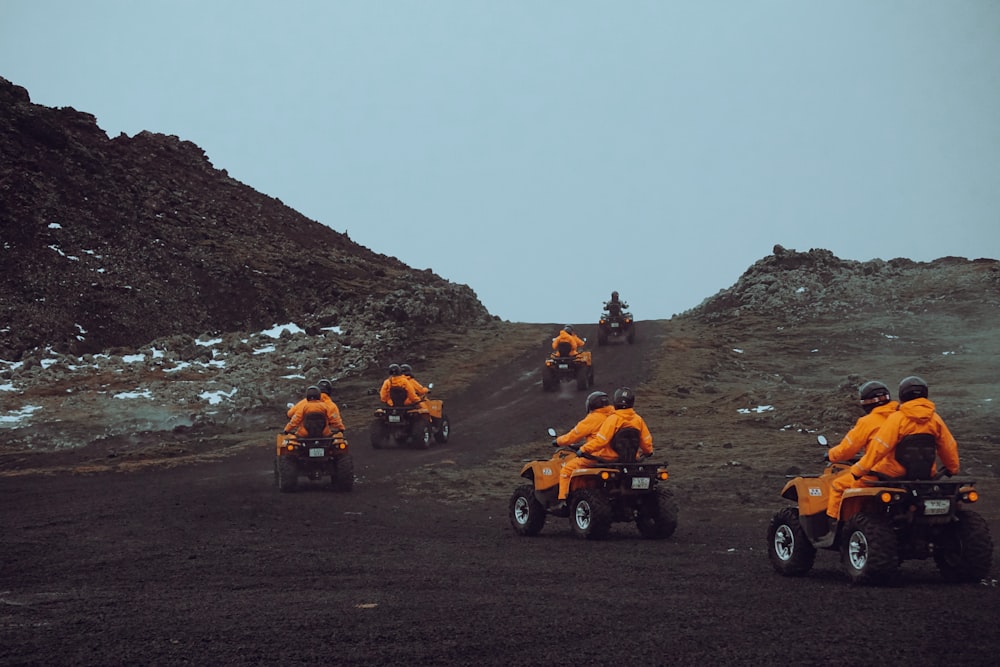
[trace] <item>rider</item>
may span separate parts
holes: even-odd
[[[577,458],[566,461],[560,472],[558,500],[564,502],[567,498],[572,474],[574,470],[592,465],[591,456],[606,462],[615,462],[619,457],[611,445],[615,435],[621,428],[628,427],[634,428],[640,432],[640,450],[647,455],[651,455],[653,451],[653,440],[645,421],[633,409],[635,398],[634,392],[629,387],[621,387],[615,391],[613,398],[614,411],[606,417],[598,428],[576,452]]]
[[[552,445],[557,446],[567,446],[585,439],[594,434],[607,417],[615,411],[607,394],[602,391],[594,391],[587,397],[585,404],[587,415],[568,432],[556,438]]]
[[[929,389],[925,381],[916,376],[909,376],[900,381],[899,390],[900,406],[896,413],[891,414],[873,438],[872,445],[861,459],[851,467],[851,471],[856,480],[873,473],[888,478],[898,478],[906,475],[906,470],[896,459],[894,452],[896,446],[903,437],[912,434],[932,434],[936,443],[936,454],[944,465],[949,475],[958,473],[960,465],[957,443],[942,418],[936,413],[934,403],[928,399]]]
[[[322,434],[325,438],[331,436],[334,430],[343,431],[343,425],[338,414],[331,404],[322,400],[320,389],[316,386],[309,386],[306,392],[306,397],[297,403],[291,410],[291,416],[283,431],[284,435],[294,434],[300,437],[307,437],[309,434],[305,426],[305,418],[307,414],[316,413],[322,414],[325,420],[324,428]]]
[[[621,314],[623,310],[628,309],[628,304],[619,300],[619,294],[616,290],[611,293],[611,299],[607,302],[604,305],[609,314],[613,316],[617,316]]]
[[[892,400],[889,388],[882,381],[867,381],[858,388],[859,404],[865,413],[856,423],[839,444],[829,449],[827,457],[830,462],[848,462],[863,449],[869,448],[873,437],[889,416],[897,410],[899,403]],[[854,485],[854,476],[846,471],[834,479],[831,484],[827,512],[832,524],[838,519],[844,491]]]
[[[568,324],[562,328],[557,336],[552,341],[552,350],[558,350],[559,342],[566,342],[570,343],[570,356],[576,356],[579,348],[584,346],[585,342],[582,338],[578,337],[575,333],[572,325]]]
[[[328,379],[321,379],[317,384],[321,394],[321,400],[332,406],[334,417],[331,421],[331,427],[338,431],[344,431],[345,429],[340,413],[339,408],[332,398],[332,390],[333,392],[332,382]]]
[[[400,365],[401,372],[407,377],[411,385],[416,393],[421,396],[424,396],[429,393],[430,389],[424,386],[413,377],[412,366],[409,364],[405,363]]]
[[[403,373],[400,365],[393,363],[389,367],[390,376],[384,381],[380,389],[380,400],[388,405],[393,406],[390,394],[390,388],[396,387],[401,388],[406,390],[407,394],[404,405],[416,404],[420,401],[420,397],[416,394],[410,381]]]

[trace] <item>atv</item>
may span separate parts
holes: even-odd
[[[903,438],[896,446],[895,457],[907,470],[906,479],[873,480],[860,487],[846,490],[838,519],[832,527],[825,512],[832,480],[850,469],[849,463],[832,463],[818,476],[796,476],[786,483],[780,495],[797,505],[779,510],[772,518],[767,533],[769,559],[777,572],[785,576],[802,576],[811,569],[818,549],[838,551],[844,570],[852,584],[881,584],[895,581],[901,561],[932,557],[945,580],[960,582],[978,581],[990,572],[993,547],[988,525],[981,515],[968,508],[979,499],[974,480],[967,478],[943,478],[944,473],[932,474],[936,451],[933,435],[913,434]],[[820,436],[820,444],[826,445],[826,439]]]
[[[610,462],[595,458],[593,467],[576,469],[573,473],[567,502],[557,501],[560,468],[567,458],[575,455],[575,448],[561,446],[550,459],[530,461],[523,466],[520,475],[530,482],[516,488],[509,502],[509,520],[515,532],[522,536],[535,536],[542,530],[549,515],[570,519],[571,530],[581,538],[596,540],[606,538],[613,522],[634,522],[643,538],[660,539],[670,537],[677,528],[678,506],[672,491],[663,484],[668,478],[666,463],[648,463],[634,460],[638,449],[638,431],[626,427],[616,434],[616,442],[622,454],[621,459],[632,463]],[[548,429],[549,435],[555,437],[555,429]]]
[[[542,383],[543,391],[556,391],[563,380],[575,381],[578,390],[583,391],[594,385],[594,374],[591,355],[591,351],[580,351],[575,355],[571,355],[571,348],[570,343],[564,341],[559,343],[557,348],[545,361],[545,365],[542,371]]]
[[[330,476],[333,489],[337,491],[352,491],[354,479],[353,462],[348,443],[343,433],[338,432],[330,436],[322,436],[325,425],[325,418],[320,415],[306,415],[304,423],[308,433],[308,437],[301,437],[291,434],[279,434],[276,439],[276,455],[274,463],[274,485],[282,492],[294,491],[298,485],[298,477],[305,476],[312,480],[318,480],[327,475]]]
[[[607,345],[610,338],[617,338],[624,337],[628,344],[633,344],[635,340],[635,326],[632,314],[627,312],[623,312],[619,314],[611,314],[604,312],[599,319],[598,328],[598,345],[603,346]]]
[[[399,446],[409,445],[421,449],[428,449],[431,445],[432,439],[441,444],[448,442],[450,435],[450,421],[443,411],[443,400],[434,400],[426,399],[417,404],[404,405],[406,394],[405,390],[395,387],[390,389],[390,399],[393,405],[382,405],[374,411],[374,419],[370,427],[370,441],[373,448],[380,449],[391,442]]]

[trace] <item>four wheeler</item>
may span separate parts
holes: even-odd
[[[608,535],[613,522],[634,522],[643,538],[659,539],[670,537],[677,527],[678,506],[673,494],[663,483],[669,478],[666,463],[648,463],[635,460],[639,445],[638,431],[627,427],[616,434],[614,444],[622,462],[609,462],[595,458],[593,467],[573,471],[567,503],[557,501],[559,476],[563,461],[575,454],[575,449],[561,446],[550,459],[531,461],[522,466],[521,476],[530,482],[516,488],[509,502],[509,520],[515,532],[523,536],[535,536],[543,529],[547,516],[569,517],[572,530],[577,536],[588,539],[602,539]],[[549,436],[555,436],[555,429],[549,429]]]
[[[560,342],[556,350],[546,359],[542,374],[542,386],[544,391],[555,391],[563,380],[571,380],[576,382],[577,389],[581,391],[588,389],[594,382],[594,374],[591,355],[591,351],[578,351],[576,355],[571,355],[571,345],[567,342]]]
[[[354,479],[353,462],[347,441],[341,431],[329,436],[322,436],[325,425],[325,417],[321,415],[306,415],[304,422],[308,437],[280,434],[276,437],[276,456],[274,464],[274,478],[276,487],[282,492],[289,492],[297,489],[299,476],[305,476],[312,480],[318,480],[327,475],[330,476],[333,489],[339,491],[352,491]]]
[[[598,343],[600,347],[608,344],[610,338],[617,338],[624,337],[628,344],[633,344],[635,339],[635,325],[631,313],[625,312],[618,314],[611,314],[604,312],[599,319],[598,328]]]
[[[968,508],[979,499],[974,480],[967,478],[943,478],[941,474],[932,474],[936,448],[933,435],[913,434],[903,438],[896,446],[895,457],[907,471],[905,479],[874,480],[859,488],[850,488],[844,494],[839,519],[831,529],[826,512],[830,485],[833,479],[849,469],[848,464],[832,463],[818,476],[795,477],[786,483],[780,495],[797,505],[779,510],[771,520],[767,535],[769,558],[776,571],[784,576],[800,576],[811,570],[818,548],[839,551],[842,565],[851,582],[857,584],[878,584],[894,581],[901,561],[932,557],[944,578],[950,581],[978,581],[990,572],[993,547],[988,525],[981,515]],[[827,444],[821,435],[820,444]]]
[[[443,401],[426,399],[416,404],[404,405],[407,391],[393,387],[390,391],[390,400],[394,405],[383,405],[376,409],[370,429],[370,442],[374,448],[379,449],[389,442],[399,445],[410,445],[417,448],[426,449],[430,447],[432,439],[442,444],[448,442],[450,435],[450,421],[443,411]]]

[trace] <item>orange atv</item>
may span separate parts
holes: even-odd
[[[443,400],[425,399],[415,404],[405,405],[406,391],[397,387],[389,389],[392,405],[384,404],[374,411],[374,419],[370,428],[370,442],[374,448],[379,449],[391,442],[401,445],[408,444],[421,449],[426,449],[430,447],[432,439],[442,444],[448,442],[450,435],[450,421],[443,411]],[[434,388],[431,383],[428,388]]]
[[[591,351],[578,351],[576,355],[571,355],[571,344],[564,341],[559,343],[557,349],[546,359],[542,374],[542,385],[544,391],[556,391],[563,380],[575,380],[578,390],[583,391],[594,384],[594,374],[591,355]]]
[[[772,518],[767,533],[769,558],[777,573],[787,576],[800,576],[811,570],[818,548],[839,551],[842,565],[851,582],[857,584],[874,584],[892,582],[902,561],[932,557],[945,579],[951,581],[978,581],[990,572],[993,547],[988,525],[981,515],[968,508],[979,499],[973,479],[944,479],[941,473],[933,474],[936,450],[933,436],[915,434],[903,438],[896,446],[895,457],[908,470],[905,479],[874,480],[859,488],[851,488],[845,491],[838,521],[831,527],[826,512],[832,480],[850,469],[847,463],[832,463],[818,476],[801,476],[790,479],[780,494],[797,505],[779,510]],[[820,436],[820,444],[826,445],[826,439]]]
[[[337,491],[352,491],[354,478],[353,461],[347,441],[341,431],[329,436],[322,436],[325,425],[324,416],[310,414],[305,417],[304,424],[308,433],[307,437],[279,434],[276,439],[276,456],[274,464],[274,479],[276,487],[282,492],[289,492],[297,489],[299,476],[305,476],[312,480],[318,480],[325,476],[330,476],[333,489]]]
[[[646,463],[635,460],[639,445],[639,434],[635,429],[625,428],[615,435],[615,445],[622,462],[609,462],[595,458],[593,467],[574,470],[571,480],[568,501],[564,504],[557,500],[560,469],[564,460],[575,455],[575,448],[561,446],[550,459],[531,461],[522,466],[521,476],[531,482],[516,488],[509,501],[509,520],[516,533],[523,536],[535,536],[543,529],[547,516],[569,517],[572,530],[577,536],[588,539],[603,539],[608,535],[613,522],[634,522],[640,534],[645,538],[660,539],[670,537],[677,528],[678,506],[671,490],[663,486],[669,475],[665,463]],[[549,429],[549,435],[555,437],[555,429]]]

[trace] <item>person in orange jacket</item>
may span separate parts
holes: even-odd
[[[827,459],[831,462],[848,462],[863,449],[868,450],[875,435],[890,415],[897,410],[899,403],[892,400],[889,388],[881,381],[868,381],[859,387],[859,404],[865,413],[855,424],[839,444],[829,449]],[[844,491],[854,485],[854,476],[849,472],[845,472],[835,478],[831,484],[827,513],[832,520],[831,524],[838,519]]]
[[[898,394],[900,402],[898,410],[890,415],[872,438],[871,443],[861,460],[854,464],[850,470],[854,480],[852,487],[864,486],[864,479],[889,478],[900,478],[906,474],[906,469],[895,459],[894,450],[900,440],[907,435],[924,433],[933,435],[936,442],[936,455],[943,463],[949,475],[959,473],[960,463],[957,443],[943,420],[936,412],[934,403],[928,399],[929,389],[925,381],[916,376],[909,376],[900,381]]]
[[[326,379],[321,379],[317,384],[321,394],[321,400],[329,404],[332,408],[334,416],[330,419],[331,427],[336,431],[344,431],[345,427],[340,414],[339,407],[332,399],[332,393],[333,389],[331,380]]]
[[[393,363],[389,367],[390,376],[384,381],[380,389],[380,400],[388,405],[393,406],[390,394],[390,389],[395,387],[404,389],[407,393],[404,405],[416,404],[420,401],[420,397],[415,391],[409,379],[402,372],[401,365]]]
[[[294,434],[300,437],[308,437],[309,434],[305,427],[305,415],[317,413],[322,415],[325,422],[322,434],[325,438],[331,436],[335,430],[343,431],[343,425],[339,421],[339,416],[330,405],[322,400],[320,389],[314,385],[307,388],[306,397],[293,407],[291,416],[283,431],[284,435]]]
[[[595,391],[588,396],[585,402],[585,407],[588,414],[581,420],[568,432],[557,437],[553,442],[553,446],[568,446],[586,439],[596,432],[607,417],[615,411],[607,394],[601,391]]]
[[[570,343],[570,356],[575,356],[579,348],[585,346],[585,341],[581,338],[575,335],[572,325],[568,324],[561,329],[559,333],[552,341],[552,350],[557,350],[560,342],[566,342]]]
[[[413,377],[412,365],[403,363],[400,367],[402,372],[409,380],[414,390],[418,395],[423,396],[429,393],[430,389],[424,386]]]
[[[615,390],[613,401],[613,412],[606,417],[598,428],[577,451],[577,458],[571,459],[564,464],[560,472],[558,500],[563,501],[567,500],[572,473],[577,469],[601,464],[584,455],[588,455],[612,462],[618,460],[618,455],[611,445],[616,433],[622,428],[629,427],[634,428],[640,432],[640,451],[647,455],[653,454],[653,439],[645,421],[634,410],[635,395],[633,391],[626,386]]]

